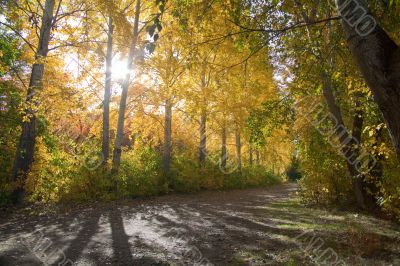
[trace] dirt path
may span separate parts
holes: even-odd
[[[78,265],[325,265],[329,262],[337,261],[339,265],[400,265],[400,229],[396,225],[366,216],[341,212],[331,213],[322,210],[306,208],[300,205],[293,195],[297,188],[293,183],[269,188],[243,190],[224,192],[204,192],[194,195],[174,195],[147,199],[91,205],[90,207],[76,209],[67,213],[30,217],[23,217],[16,215],[6,221],[0,222],[0,265],[41,265],[45,264]]]

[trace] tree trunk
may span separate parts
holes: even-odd
[[[249,144],[249,162],[250,166],[253,166],[253,148],[251,144]]]
[[[221,153],[221,161],[220,165],[222,170],[226,170],[227,162],[227,138],[226,129],[224,126],[222,129],[221,139],[222,140]]]
[[[113,155],[113,172],[117,172],[119,169],[121,159],[122,149],[122,141],[124,133],[124,128],[126,105],[127,99],[130,82],[130,73],[132,69],[132,65],[135,57],[135,51],[137,44],[138,40],[139,28],[139,20],[140,14],[141,0],[137,0],[135,10],[134,26],[133,33],[133,37],[129,53],[128,60],[128,72],[123,82],[122,87],[122,92],[118,120],[116,139],[115,139]]]
[[[388,127],[399,162],[400,160],[400,69],[400,50],[398,46],[379,25],[377,25],[376,21],[371,15],[366,1],[358,0],[349,1],[343,0],[337,0],[339,12],[343,18],[342,24],[349,47],[358,66],[373,94]]]
[[[335,126],[334,132],[341,144],[341,151],[346,160],[347,167],[350,174],[353,179],[353,183],[357,205],[364,210],[367,206],[372,204],[370,198],[366,190],[366,186],[355,164],[359,155],[359,150],[357,146],[361,143],[361,134],[364,120],[363,119],[363,113],[360,109],[360,102],[356,100],[356,111],[353,122],[353,131],[351,135],[345,127],[340,108],[336,103],[332,88],[331,79],[325,71],[322,71],[321,74],[323,82],[323,92],[332,119]],[[348,20],[349,18],[354,19],[354,16],[353,12],[347,12],[351,10],[358,12],[362,11],[355,6],[352,5],[360,0],[349,1],[345,0],[337,0],[339,8],[339,11],[343,17],[345,17],[344,21]],[[305,12],[302,12],[302,16],[305,21],[310,22],[312,21]],[[320,60],[324,60],[320,51],[317,56]],[[344,28],[350,25],[343,22]],[[301,4],[296,0],[297,5],[302,8]],[[309,26],[308,27],[308,33],[310,33]],[[350,162],[354,158],[355,162]],[[348,37],[352,34],[347,33]],[[360,19],[362,15],[358,14]],[[368,9],[364,8],[364,12]],[[343,4],[347,7],[345,9]]]
[[[207,153],[207,137],[206,133],[207,117],[207,99],[206,88],[207,88],[210,81],[210,74],[209,74],[207,79],[207,61],[208,60],[204,59],[202,65],[200,76],[202,101],[200,123],[200,134],[199,157],[199,163],[200,167],[204,167],[206,163]]]
[[[372,176],[374,180],[370,184],[366,180],[366,176],[362,175],[356,180],[359,184],[356,186],[360,186],[366,209],[373,210],[378,208],[377,202],[375,198],[376,194],[372,194],[369,192],[376,193],[380,190],[376,187],[376,181],[380,180],[382,176],[382,172],[380,170],[381,165],[378,158],[374,158],[377,160],[375,164],[377,164],[373,168],[368,174]],[[361,109],[361,103],[360,101],[361,95],[356,95],[355,105],[356,109],[353,121],[353,126],[352,135],[356,143],[361,143],[362,132],[364,123],[364,113]],[[360,151],[359,147],[353,147],[355,150],[358,156],[360,156]]]
[[[241,136],[239,131],[237,129],[235,135],[236,139],[236,145],[237,159],[238,169],[240,173],[242,170],[242,165],[241,150],[242,146],[241,145]]]
[[[322,77],[324,81],[323,91],[324,97],[327,103],[330,114],[335,127],[334,132],[338,138],[341,145],[340,149],[343,155],[346,159],[347,168],[353,180],[353,185],[355,192],[355,197],[359,208],[365,209],[367,208],[365,188],[364,186],[362,177],[356,167],[355,161],[352,163],[353,157],[356,161],[359,156],[359,152],[358,147],[353,146],[361,144],[361,135],[363,124],[363,113],[360,109],[360,102],[356,101],[356,110],[353,122],[353,134],[350,134],[345,127],[340,108],[337,104],[332,90],[330,78],[327,73],[323,73]]]
[[[355,167],[355,166],[348,163],[348,167],[353,168],[353,174],[358,177],[353,181],[355,182],[357,202],[359,203],[362,201],[364,204],[363,208],[370,208],[373,201],[370,197],[366,191],[366,187],[365,185],[364,178]],[[361,104],[359,99],[360,95],[356,96],[355,105],[356,109],[353,120],[353,125],[352,136],[355,143],[351,143],[354,145],[361,145],[361,138],[364,121],[364,113],[361,109]],[[360,152],[359,147],[348,147],[351,148],[358,158]]]
[[[260,166],[260,153],[258,149],[256,151],[256,165],[259,166]]]
[[[200,122],[200,136],[199,155],[199,163],[200,167],[204,167],[206,162],[207,150],[206,144],[207,142],[206,129],[207,115],[205,110],[203,110],[201,115]]]
[[[23,183],[34,159],[34,153],[36,137],[36,108],[38,107],[38,103],[35,99],[36,94],[43,88],[44,60],[46,59],[49,49],[49,44],[51,36],[51,31],[54,17],[55,0],[46,0],[42,18],[42,24],[40,30],[39,41],[37,51],[35,57],[35,62],[32,67],[31,75],[27,95],[26,101],[28,108],[25,112],[25,114],[30,117],[28,121],[23,122],[22,129],[17,150],[12,172],[11,181],[16,181],[20,178]],[[21,183],[19,186],[13,193],[13,199],[16,204],[21,201],[24,194],[24,190]]]
[[[102,143],[102,147],[103,163],[107,163],[109,157],[110,143],[110,133],[109,124],[110,104],[111,92],[112,70],[113,44],[113,20],[111,15],[108,20],[108,39],[107,43],[106,66],[105,88],[104,92],[103,113],[103,122]]]
[[[171,99],[167,99],[165,103],[165,112],[164,139],[163,160],[163,165],[164,175],[168,175],[170,171],[171,153],[171,148],[172,148],[171,144],[172,124],[172,104],[170,100]]]

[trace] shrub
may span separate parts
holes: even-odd
[[[37,137],[35,159],[25,185],[30,201],[47,203],[54,202],[109,200],[121,198],[131,198],[164,194],[172,191],[182,193],[191,193],[203,190],[234,189],[269,185],[281,182],[281,178],[272,174],[262,167],[244,167],[241,173],[237,171],[229,175],[225,175],[216,164],[209,162],[203,167],[199,167],[198,162],[183,154],[174,157],[170,174],[166,177],[162,171],[162,160],[159,152],[150,147],[137,145],[136,150],[125,150],[122,155],[120,168],[118,173],[114,174],[109,167],[102,164],[100,151],[95,148],[100,146],[98,140],[89,140],[79,145],[71,144],[63,149],[59,149],[61,140],[53,136]]]
[[[119,196],[130,197],[158,195],[168,191],[168,185],[166,177],[162,176],[161,162],[161,158],[159,154],[150,147],[141,147],[141,148],[125,152],[122,157],[121,166],[116,180],[119,185],[118,188],[121,195]]]
[[[263,167],[243,167],[242,172],[236,171],[230,174],[225,174],[220,170],[219,166],[209,162],[203,168],[199,167],[197,162],[186,158],[177,158],[173,164],[173,171],[171,179],[173,189],[178,192],[193,192],[205,189],[209,190],[224,189],[235,189],[262,186],[266,186],[282,182],[282,179],[268,171]]]

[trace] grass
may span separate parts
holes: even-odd
[[[282,258],[274,258],[274,265],[321,265],[312,250],[307,252],[303,247],[308,247],[310,238],[299,238],[293,237],[302,232],[309,232],[316,237],[314,240],[319,239],[323,240],[323,250],[332,249],[346,264],[353,265],[397,265],[392,263],[394,260],[400,264],[400,247],[399,243],[400,237],[400,227],[394,223],[376,218],[369,215],[343,211],[334,211],[316,208],[309,208],[301,204],[299,200],[295,198],[294,199],[282,201],[276,201],[265,206],[264,211],[266,212],[265,216],[273,217],[271,221],[275,224],[275,228],[282,230],[282,233],[268,234],[269,237],[280,241],[288,246],[283,257],[282,256],[282,250],[275,254]],[[237,252],[236,259],[236,265],[262,265],[263,260],[268,260],[268,256],[264,255],[260,255],[258,251],[242,249]],[[270,254],[271,258],[274,254]]]

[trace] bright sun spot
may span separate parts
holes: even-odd
[[[127,60],[125,60],[121,59],[117,57],[113,59],[112,66],[112,77],[119,80],[125,78],[126,74],[129,72],[127,66]]]

